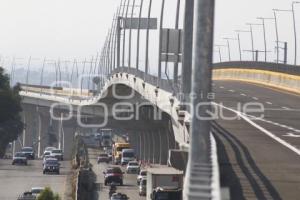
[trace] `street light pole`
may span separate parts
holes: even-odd
[[[295,51],[294,64],[295,65],[297,65],[297,35],[296,24],[295,11],[294,6],[295,4],[299,4],[300,2],[295,1],[293,2],[292,3],[292,8],[293,20],[294,30],[294,34],[295,44],[294,42],[295,48],[294,46],[295,50],[293,51]]]
[[[241,44],[240,37],[240,33],[251,33],[250,29],[249,31],[245,30],[236,30],[234,31],[238,33],[239,50],[240,52],[240,60],[242,60],[242,53]],[[252,33],[251,35],[251,41],[253,52],[254,50],[254,46],[253,43],[254,45]]]
[[[222,60],[221,47],[226,47],[226,48],[229,46],[225,45],[221,45],[217,44],[213,46],[218,47],[219,59],[221,63],[223,59]]]
[[[231,61],[231,52],[229,40],[238,40],[234,38],[224,38],[222,39],[227,40],[227,45],[228,51],[229,61]]]
[[[273,9],[274,19],[275,23],[276,37],[276,44],[278,48],[279,46],[279,39],[278,26],[278,22],[276,12],[277,11]],[[279,50],[280,49],[276,48],[276,52],[277,56],[276,62],[279,63]]]
[[[254,40],[253,31],[252,24],[246,24],[250,26],[251,41],[252,49],[252,53],[253,51],[252,56],[253,62],[255,60],[255,56],[254,53],[255,55],[254,50]]]
[[[237,33],[237,37],[239,49],[239,53],[240,61],[242,61],[242,55],[241,44],[240,37],[240,33]]]
[[[231,54],[230,47],[229,38],[222,38],[225,39],[227,43],[228,55],[228,60],[231,61]]]
[[[28,87],[29,79],[29,73],[31,62],[31,55],[28,60],[27,69],[26,80],[26,84]],[[27,90],[26,91],[27,93]]]

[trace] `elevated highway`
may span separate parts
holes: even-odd
[[[295,94],[272,88],[261,85],[236,81],[215,81],[214,88],[217,103],[222,103],[225,108],[223,110],[225,116],[238,116],[241,111],[237,109],[239,103],[243,105],[250,102],[261,103],[265,110],[261,113],[252,113],[248,115],[240,115],[240,119],[228,120],[219,119],[215,121],[219,124],[213,126],[213,130],[218,130],[218,134],[214,134],[217,141],[219,161],[221,173],[221,181],[222,185],[230,187],[231,191],[232,199],[297,199],[299,195],[300,176],[299,171],[300,158],[299,158],[300,139],[300,127],[299,123],[300,115],[299,105],[300,96]],[[257,117],[261,114],[265,115],[262,119]]]

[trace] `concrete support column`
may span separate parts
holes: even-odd
[[[154,137],[155,132],[153,131],[151,131],[149,132],[151,137],[152,143],[152,163],[155,164],[156,162],[156,156],[157,158],[156,149],[157,149],[156,146],[157,145],[155,141],[155,135]]]
[[[163,154],[162,149],[162,133],[160,129],[158,130],[159,144],[159,164],[162,165],[162,152]]]
[[[24,114],[25,122],[25,131],[24,129],[25,134],[22,139],[23,139],[22,144],[23,142],[23,146],[32,146],[36,151],[35,144],[37,141],[37,134],[38,130],[37,119],[37,115],[36,106],[29,105],[25,105],[23,109],[24,109],[23,114]]]
[[[25,146],[26,136],[26,111],[24,107],[23,110],[22,115],[22,119],[24,126],[24,127],[22,135],[22,146]]]
[[[38,147],[37,154],[38,158],[42,157],[41,156],[41,141],[42,137],[41,139],[42,131],[42,121],[41,117],[42,119],[41,113],[38,113]],[[38,108],[37,111],[38,112]]]
[[[41,157],[45,148],[48,146],[48,139],[49,141],[48,132],[50,124],[50,116],[48,110],[47,110],[44,112],[40,110],[38,118],[39,118],[39,124],[38,141],[38,157]]]
[[[76,123],[74,122],[67,121],[63,123],[62,130],[62,149],[64,153],[64,159],[71,159],[72,152],[72,148],[74,140],[74,136],[77,129]]]
[[[142,133],[143,143],[143,161],[146,161],[146,157],[148,146],[146,142],[146,132],[144,132]]]
[[[151,142],[151,132],[147,131],[146,130],[147,140],[146,141],[148,145],[148,149],[147,158],[148,163],[152,162],[151,161],[152,147],[153,144]]]
[[[142,149],[143,146],[143,142],[142,144],[143,140],[141,130],[138,134],[139,140],[139,160],[143,160],[143,147]]]
[[[163,130],[162,128],[163,137],[162,144],[168,144],[166,145],[162,145],[162,163],[163,165],[167,164],[168,156],[168,151],[170,148],[169,134],[168,130],[164,128]]]

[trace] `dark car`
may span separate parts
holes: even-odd
[[[17,152],[13,157],[12,165],[17,165],[15,164],[23,165],[27,165],[27,159],[26,155],[22,152]]]
[[[111,199],[109,200],[128,200],[129,199],[127,195],[126,194],[118,193],[114,193],[111,197]]]
[[[104,153],[101,153],[98,157],[97,161],[98,163],[98,164],[102,162],[104,162],[108,163],[109,162],[109,158],[108,154]]]
[[[34,151],[32,147],[24,147],[21,149],[21,153],[22,152],[26,155],[27,159],[30,159],[34,160],[35,159],[35,155]]]
[[[122,170],[118,167],[110,167],[108,168],[103,172],[105,181],[104,182],[105,185],[111,184],[113,183],[117,183],[122,186],[123,184],[123,176],[124,172],[122,172]]]
[[[25,192],[16,199],[18,200],[36,200],[36,196],[31,193],[32,192]]]
[[[53,173],[60,174],[60,165],[57,159],[47,159],[44,164],[43,167],[43,174],[49,173]]]

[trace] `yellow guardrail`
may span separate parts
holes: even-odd
[[[265,70],[250,69],[232,68],[228,68],[224,69],[217,69],[213,70],[213,80],[226,80],[241,81],[264,85],[295,93],[300,94],[300,76],[292,75],[278,72],[274,72]]]

